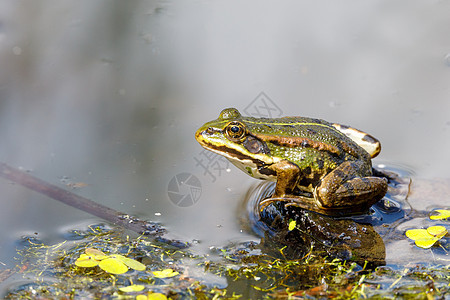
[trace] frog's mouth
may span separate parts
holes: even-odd
[[[202,147],[208,150],[223,156],[230,160],[234,165],[241,164],[250,164],[256,167],[259,167],[272,164],[274,159],[266,155],[262,154],[254,154],[250,152],[241,144],[232,142],[224,143],[223,138],[223,134],[221,130],[217,130],[211,129],[203,130],[201,129],[196,132],[195,137],[196,139]],[[215,133],[218,136],[214,137]]]
[[[272,161],[268,162],[265,162],[262,160],[254,157],[254,155],[247,155],[243,153],[239,148],[240,145],[232,144],[235,147],[239,149],[239,150],[227,146],[223,144],[218,143],[218,144],[211,142],[211,140],[202,136],[202,132],[196,132],[196,138],[202,147],[214,153],[216,153],[228,159],[231,163],[244,172],[251,176],[255,178],[273,181],[276,181],[276,175],[272,174],[266,174],[260,170],[265,170],[267,165],[272,163]]]

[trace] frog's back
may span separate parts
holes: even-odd
[[[246,124],[250,131],[258,138],[266,142],[289,148],[301,148],[323,152],[325,151],[334,156],[343,159],[348,156],[358,159],[369,159],[368,153],[347,136],[338,130],[329,122],[319,119],[303,117],[264,118],[257,118],[245,117],[242,121]]]

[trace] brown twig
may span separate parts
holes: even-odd
[[[29,174],[11,167],[4,163],[0,163],[0,176],[34,191],[41,193],[53,199],[64,203],[117,225],[141,234],[159,236],[165,232],[164,228],[155,223],[143,221],[95,202],[89,199],[77,195],[71,192],[37,178]]]

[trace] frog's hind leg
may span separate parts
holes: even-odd
[[[337,209],[355,211],[362,211],[367,209],[382,198],[385,194],[388,187],[386,178],[373,177],[373,176],[362,177],[358,176],[358,171],[361,167],[361,162],[354,162],[347,161],[331,172],[324,178],[321,183],[314,191],[314,195],[318,205],[325,209],[333,210]]]

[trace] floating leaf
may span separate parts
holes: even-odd
[[[433,246],[435,242],[439,240],[439,239],[432,235],[425,229],[412,229],[406,231],[406,236],[411,239],[414,240],[416,245],[421,248],[426,249],[427,249]]]
[[[435,244],[435,242],[439,240],[440,239],[434,238],[429,238],[427,239],[423,239],[415,240],[415,244],[419,247],[425,249],[427,249],[431,247]]]
[[[166,278],[173,277],[179,274],[180,273],[171,269],[165,269],[161,271],[153,271],[153,275],[158,278]]]
[[[92,248],[86,248],[85,251],[86,254],[93,257],[95,258],[93,259],[100,260],[104,259],[108,257],[106,254],[99,250]]]
[[[147,297],[148,300],[166,300],[168,299],[164,294],[158,293],[149,293]]]
[[[114,257],[115,257],[121,261],[130,268],[131,268],[138,271],[144,271],[146,268],[147,267],[143,264],[133,259],[120,255],[114,255]]]
[[[109,257],[100,261],[98,265],[102,269],[106,272],[114,274],[122,274],[127,272],[128,268],[123,262],[118,259],[113,257]]]
[[[291,231],[294,229],[295,229],[296,225],[296,221],[291,219],[288,226],[288,230]]]
[[[447,230],[444,226],[432,226],[427,228],[427,232],[431,235],[439,239],[446,235],[448,231]]]
[[[159,293],[149,293],[148,296],[144,295],[138,295],[136,296],[136,300],[165,300],[169,299],[163,294]]]
[[[99,261],[95,260],[93,257],[86,254],[81,254],[79,258],[75,261],[75,265],[79,267],[94,267],[98,265],[99,263]]]
[[[433,237],[434,236],[430,236],[426,229],[412,229],[406,231],[406,236],[411,239],[414,240],[425,239]]]
[[[142,291],[145,287],[142,285],[133,284],[133,285],[128,286],[119,288],[120,291],[128,293],[131,292],[137,292]]]
[[[409,238],[415,241],[415,244],[419,247],[426,249],[431,247],[444,236],[447,234],[447,229],[442,226],[432,226],[425,229],[415,229],[407,230],[405,234]]]
[[[98,265],[100,268],[109,273],[116,274],[122,274],[128,271],[128,267],[140,271],[147,269],[145,265],[135,260],[126,257],[122,255],[118,254],[107,255],[101,251],[93,248],[85,248],[85,254],[80,255],[75,264],[80,267],[93,267]]]
[[[439,213],[438,215],[434,215],[430,216],[430,219],[435,220],[440,220],[450,218],[450,210],[437,210],[435,211]]]

